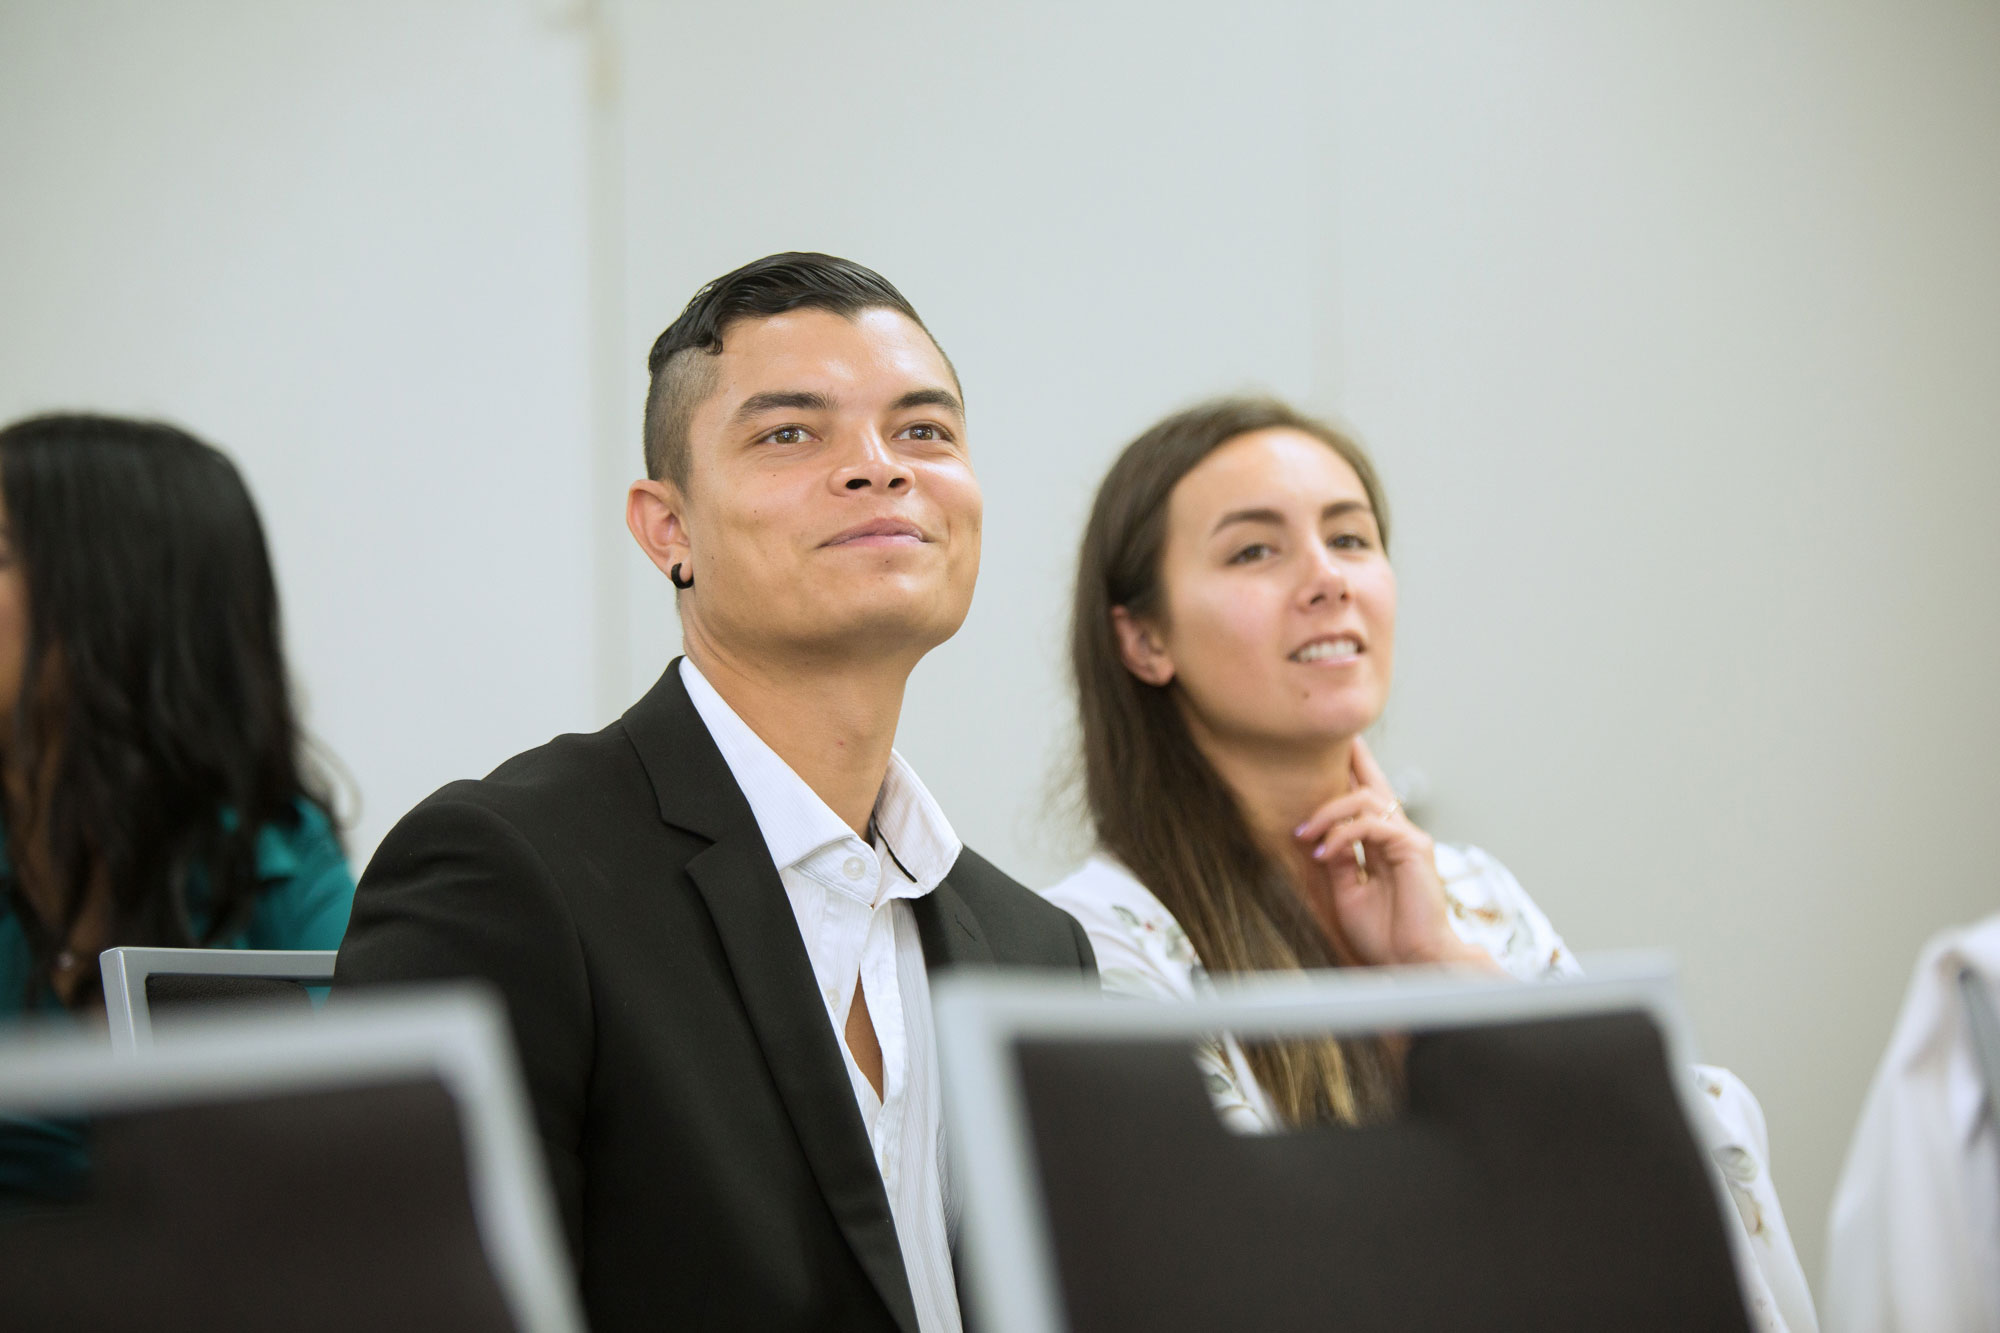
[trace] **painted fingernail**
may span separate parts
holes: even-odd
[[[1308,821],[1299,825],[1294,831],[1294,837],[1304,837],[1311,825]]]
[[[1311,854],[1314,860],[1319,860],[1324,859],[1327,855],[1329,850],[1326,844],[1321,844],[1315,848]]]

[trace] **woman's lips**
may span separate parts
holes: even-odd
[[[1338,665],[1356,661],[1364,650],[1358,638],[1350,635],[1336,635],[1313,640],[1290,654],[1290,660],[1303,664],[1321,664]]]

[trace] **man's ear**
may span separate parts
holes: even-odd
[[[682,582],[693,580],[695,569],[685,517],[685,496],[672,481],[637,480],[629,487],[627,501],[627,525],[635,540],[656,567],[669,576],[676,565],[680,566]]]
[[[1135,677],[1151,685],[1164,686],[1173,680],[1175,668],[1163,638],[1153,626],[1134,616],[1124,606],[1114,606],[1111,611],[1112,624],[1119,642],[1121,659],[1126,667]]]

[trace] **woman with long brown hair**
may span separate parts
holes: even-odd
[[[1099,851],[1047,894],[1088,931],[1107,991],[1164,1000],[1195,996],[1209,974],[1436,963],[1505,972],[1527,981],[1577,968],[1547,919],[1503,866],[1480,850],[1438,846],[1406,813],[1361,738],[1385,708],[1392,678],[1396,601],[1383,490],[1366,452],[1347,435],[1271,399],[1220,399],[1171,416],[1138,437],[1115,462],[1096,496],[1082,546],[1070,639],[1081,726],[1084,789]],[[1400,1071],[1395,1047],[1382,1039],[1328,1039],[1316,1042],[1214,1043],[1198,1056],[1222,1117],[1242,1129],[1378,1121],[1395,1111]],[[1697,1070],[1715,1114],[1703,1133],[1737,1204],[1750,1298],[1765,1329],[1813,1329],[1812,1304],[1770,1182],[1761,1110],[1733,1074]]]

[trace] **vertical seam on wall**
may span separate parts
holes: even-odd
[[[627,554],[620,525],[609,520],[627,477],[624,348],[625,224],[624,157],[621,52],[609,0],[582,0],[577,15],[588,41],[588,143],[587,148],[591,420],[591,477],[588,521],[592,544],[593,702],[599,719],[616,715],[629,688],[632,645],[626,613]]]

